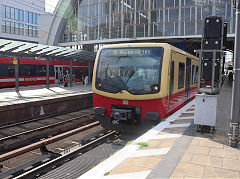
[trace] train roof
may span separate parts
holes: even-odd
[[[188,56],[192,56],[190,57],[193,58],[197,59],[199,58],[195,56],[182,50],[167,43],[124,43],[120,44],[116,44],[106,45],[102,47],[101,47],[99,51],[100,51],[105,48],[116,48],[133,47],[157,47],[155,46],[159,47],[168,48],[177,52],[180,53],[184,54]]]

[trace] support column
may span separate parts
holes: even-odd
[[[91,83],[92,79],[91,81],[92,77],[92,72],[91,74],[92,69],[91,62],[88,62],[88,82]]]
[[[239,0],[237,0],[236,16],[235,35],[234,63],[233,83],[232,94],[231,114],[230,129],[229,142],[229,146],[233,147],[237,147],[237,146],[239,139],[239,125],[240,109],[239,111],[240,105],[240,95],[239,91],[240,87],[240,31],[240,4]]]
[[[181,15],[182,7],[181,0],[179,0],[179,13],[178,26],[178,35],[181,36],[181,21],[182,23],[181,19]]]
[[[97,4],[98,8],[98,20],[97,33],[97,38],[95,38],[99,40],[100,38],[100,21],[101,17],[100,19],[100,13],[102,16],[101,10],[100,12],[102,4],[103,3],[99,3]]]
[[[121,29],[120,36],[122,38],[124,38],[124,1],[122,1],[121,8],[121,28],[120,31]]]
[[[148,35],[146,36],[150,37],[151,35],[151,20],[152,22],[151,17],[151,2],[153,1],[148,1]]]
[[[90,23],[88,18],[86,18],[87,20],[86,21],[88,22],[85,22],[85,26],[87,26],[87,41],[91,40],[90,39],[90,28],[89,30],[90,27],[89,26],[91,25],[91,21]],[[87,7],[88,13],[87,12],[89,18],[90,14],[90,2]]]
[[[72,58],[70,61],[70,87],[72,87],[72,77],[73,79],[72,66],[73,66],[72,63]]]
[[[110,0],[109,3],[109,18],[108,21],[109,19],[108,25],[109,23],[109,34],[108,35],[109,39],[111,39],[112,25],[112,1]]]
[[[46,62],[46,78],[47,84],[46,85],[48,90],[50,86],[49,77],[49,59],[47,59]]]
[[[133,37],[131,38],[136,38],[136,24],[137,24],[136,20],[137,12],[136,5],[137,1],[135,0],[134,7],[134,17],[133,30]]]
[[[230,27],[230,34],[233,33],[233,19],[234,13],[233,15],[234,10],[232,5],[231,7],[231,14]]]
[[[197,29],[198,31],[197,26],[198,21],[197,16],[197,6],[195,6],[195,35],[197,35]]]
[[[78,1],[78,23],[77,36],[77,40],[78,42],[81,41],[81,36],[80,29],[81,31],[82,33],[81,26],[81,21],[80,16],[81,18],[80,13],[80,4],[79,0]]]
[[[216,14],[216,0],[213,0],[212,12],[212,16],[215,16]]]
[[[15,68],[15,88],[16,92],[19,92],[19,69],[20,61],[20,57],[19,56],[17,57],[13,57],[16,58]],[[14,62],[15,60],[15,59],[13,60]]]
[[[165,10],[166,12],[165,7],[165,0],[163,0],[163,10],[164,8],[163,13],[163,29],[162,33],[163,31],[162,35],[165,36],[165,25],[166,23]]]

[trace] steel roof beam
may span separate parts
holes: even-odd
[[[59,49],[54,52],[54,51],[50,53],[49,53],[45,55],[52,56],[53,56],[68,50],[68,49],[61,48]]]
[[[42,51],[43,50],[48,48],[50,47],[45,47],[43,48],[42,48],[35,50],[32,51],[32,50],[27,53],[34,54],[35,54]]]
[[[35,46],[27,47],[26,49],[26,47],[22,49],[20,48],[18,48],[17,50],[11,51],[14,53],[19,53],[23,54],[27,52],[33,48],[37,47],[37,45]],[[26,44],[25,43],[25,45],[26,45]]]
[[[69,49],[65,51],[60,53],[60,54],[55,55],[56,57],[63,56],[64,58],[64,55],[72,53],[74,51],[71,49]]]
[[[24,46],[26,44],[23,44],[16,46],[6,50],[3,52],[8,53],[8,52],[15,53],[13,51],[18,49],[20,47]]]
[[[0,44],[0,49],[5,47],[7,45],[11,44],[11,42],[7,42],[4,44]]]

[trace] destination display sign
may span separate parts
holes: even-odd
[[[123,55],[130,55],[128,56],[135,55],[150,55],[152,54],[152,50],[150,49],[113,49],[112,51],[112,55],[116,56]]]

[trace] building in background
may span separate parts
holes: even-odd
[[[45,0],[0,0],[1,12],[0,17],[1,25],[0,34],[0,38],[10,39],[17,40],[33,42],[39,43],[39,17],[43,14],[45,14]]]
[[[45,34],[45,39],[47,39],[47,44],[51,44],[63,46],[69,46],[73,48],[82,48],[96,51],[102,45],[111,43],[130,42],[167,42],[188,51],[199,48],[200,46],[196,47],[195,44],[199,45],[202,33],[202,28],[203,20],[209,16],[222,16],[228,23],[228,36],[233,43],[235,24],[235,10],[232,6],[231,0],[60,0],[54,15],[53,22],[48,34]],[[230,46],[234,46],[232,42]]]

